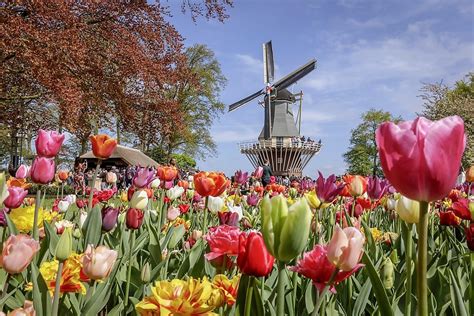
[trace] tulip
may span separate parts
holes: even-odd
[[[64,231],[65,229],[70,228],[74,228],[74,223],[70,221],[64,219],[54,223],[54,225],[56,229],[57,234],[61,235]]]
[[[279,194],[271,199],[267,196],[262,200],[261,207],[262,225],[261,230],[264,238],[265,244],[272,255],[281,262],[288,262],[301,253],[308,241],[311,221],[311,211],[306,199],[300,199],[289,208],[284,197]]]
[[[148,203],[148,196],[146,191],[142,190],[139,190],[134,192],[129,204],[131,208],[136,208],[142,210],[143,210],[147,207]]]
[[[63,213],[67,211],[71,203],[67,200],[62,200],[60,201],[59,201],[57,206],[59,210],[59,211]]]
[[[155,189],[159,188],[160,184],[160,180],[161,179],[157,178],[155,179],[150,183],[150,187],[153,189]]]
[[[178,175],[178,171],[176,167],[170,166],[159,166],[157,170],[157,175],[160,180],[166,182],[173,181]]]
[[[193,232],[191,234],[191,238],[196,241],[202,238],[203,234],[202,231],[198,230],[193,230]]]
[[[8,211],[8,209],[6,208],[1,208],[0,211],[0,226],[2,227],[6,227],[7,225],[6,215],[6,211]]]
[[[368,178],[367,189],[367,194],[371,199],[376,200],[380,200],[387,191],[388,189],[388,184],[386,181],[382,180],[377,177],[370,177]]]
[[[259,201],[259,196],[256,194],[252,194],[254,193],[247,195],[247,197],[246,201],[249,206],[257,206],[257,205]]]
[[[254,173],[255,178],[259,178],[258,179],[262,177],[263,175],[263,167],[259,166],[260,167],[257,167]]]
[[[239,237],[239,251],[237,259],[237,264],[242,273],[253,276],[260,277],[267,276],[273,270],[274,258],[268,251],[266,247],[261,233],[252,231],[247,236],[245,233],[241,233]]]
[[[324,179],[322,173],[318,171],[319,176],[316,182],[316,194],[319,199],[322,203],[332,203],[335,199],[341,192],[344,188],[344,184],[336,184],[336,177],[334,174],[330,175],[327,179]]]
[[[317,195],[315,191],[310,191],[312,192],[306,193],[304,195],[308,203],[312,209],[318,209],[321,205],[321,201],[319,200]]]
[[[89,139],[90,139],[92,145],[92,149],[94,156],[100,159],[108,159],[112,154],[116,148],[117,144],[117,140],[112,138],[107,135],[103,134],[99,134],[101,135],[91,135]]]
[[[395,209],[401,219],[408,223],[418,223],[419,221],[420,209],[420,203],[417,201],[412,200],[404,196],[400,196],[396,203]]]
[[[210,196],[208,198],[208,208],[212,213],[216,213],[222,210],[224,206],[224,199],[220,197],[216,197]]]
[[[110,171],[106,173],[106,182],[109,184],[115,184],[117,181],[117,176],[115,172]]]
[[[474,165],[473,165],[471,166],[467,169],[467,170],[465,174],[465,178],[467,182],[472,183],[474,182]]]
[[[101,212],[102,218],[102,227],[103,231],[108,232],[110,231],[116,226],[119,213],[119,209],[112,206],[107,206],[103,208],[102,208]]]
[[[186,190],[189,188],[189,182],[184,180],[179,180],[177,184],[179,186]]]
[[[17,235],[11,235],[6,241],[3,245],[3,249],[2,253],[0,257],[0,265],[7,273],[11,274],[15,274],[24,271],[31,262],[34,256],[38,251],[40,247],[39,242],[27,235],[21,234]]]
[[[15,176],[15,178],[20,179],[24,179],[28,177],[29,177],[30,173],[30,168],[26,165],[22,164],[17,170]]]
[[[37,154],[39,156],[50,158],[55,157],[58,153],[60,149],[65,138],[65,134],[60,134],[55,131],[47,131],[40,129],[37,137],[35,141],[35,145]]]
[[[151,268],[149,263],[147,262],[146,262],[143,267],[141,271],[140,277],[142,282],[146,284],[150,282],[151,278]]]
[[[55,257],[58,261],[62,262],[66,260],[71,255],[72,251],[72,233],[71,228],[66,228],[62,234],[57,244],[55,252]]]
[[[55,165],[54,160],[48,158],[42,157],[36,157],[33,163],[30,171],[30,175],[31,179],[34,183],[43,184],[47,184],[51,182],[54,178],[55,174]]]
[[[233,213],[238,215],[238,220],[241,220],[243,217],[243,211],[241,206],[235,206],[230,204],[229,203],[227,207],[229,212]]]
[[[82,229],[85,222],[88,216],[88,213],[86,211],[82,210],[80,212],[80,219],[79,224],[80,222],[80,228]]]
[[[227,225],[234,226],[238,227],[239,218],[239,214],[235,212],[225,211],[227,212],[219,212],[217,213],[219,220],[220,225]]]
[[[210,196],[216,197],[219,196],[226,190],[230,183],[222,173],[210,172],[212,173],[204,172],[198,172],[194,177],[194,185],[196,190],[200,195],[205,197]]]
[[[153,168],[143,167],[144,168],[139,168],[135,174],[133,181],[134,186],[138,188],[145,188],[149,187],[150,183],[155,179],[155,172]]]
[[[327,254],[328,260],[334,264],[337,267],[343,271],[351,271],[357,266],[362,255],[365,239],[363,234],[357,229],[353,227],[347,227],[342,230],[337,224],[331,240],[327,246]]]
[[[22,188],[18,187],[9,187],[8,190],[8,196],[3,202],[6,208],[13,209],[20,207],[23,202],[24,199],[28,193],[28,191]]]
[[[174,181],[166,181],[163,183],[163,187],[168,190],[169,189],[171,189],[174,185]]]
[[[303,259],[299,260],[296,266],[290,267],[289,269],[305,276],[306,277],[311,279],[318,290],[321,293],[328,283],[332,275],[336,269],[336,266],[329,261],[327,255],[328,251],[326,246],[317,244],[311,252],[307,252],[303,255]],[[336,275],[329,290],[334,293],[336,292],[335,286],[339,283],[348,278],[362,267],[363,267],[363,264],[358,264],[350,271],[339,271]]]
[[[58,177],[61,182],[62,182],[66,181],[69,176],[68,171],[63,170],[59,170],[61,171],[58,171]]]
[[[385,289],[390,289],[393,287],[394,283],[394,267],[393,263],[390,258],[385,258],[382,264],[381,277],[383,284]]]
[[[166,191],[166,196],[172,201],[173,201],[178,198],[181,197],[184,192],[184,190],[183,188],[178,186],[175,186]]]
[[[241,232],[239,228],[237,227],[226,225],[222,225],[215,227],[211,227],[205,237],[210,249],[209,253],[205,254],[205,258],[210,261],[219,257],[226,255],[234,256],[238,255],[239,249],[239,236]]]
[[[385,175],[392,185],[405,196],[414,200],[428,202],[440,199],[447,195],[454,185],[460,168],[461,159],[466,143],[463,120],[457,116],[451,116],[435,122],[419,117],[413,121],[408,121],[397,124],[387,122],[380,125],[376,133],[376,140],[382,167]]]
[[[440,212],[439,215],[440,221],[440,225],[451,226],[459,226],[461,222],[461,218],[457,217],[452,211],[447,211],[445,212]]]
[[[470,210],[469,204],[469,200],[464,198],[462,199],[457,200],[459,201],[454,202],[448,210],[450,210],[454,212],[454,214],[462,219],[468,220],[470,221],[474,221],[474,217]]]
[[[178,205],[178,206],[181,214],[185,214],[189,211],[190,207],[190,205],[188,204],[182,204]]]
[[[167,214],[167,218],[169,221],[173,221],[174,220],[179,216],[181,212],[180,212],[179,208],[175,207],[169,207]]]
[[[472,251],[474,251],[474,223],[471,223],[469,227],[465,227],[466,240],[468,248]]]
[[[99,246],[94,249],[92,245],[88,245],[84,254],[82,258],[83,270],[84,274],[88,277],[93,280],[98,280],[107,278],[112,270],[114,264],[117,258],[118,254],[116,250],[111,250],[105,246]]]
[[[144,212],[142,210],[134,208],[129,208],[126,214],[126,224],[127,228],[132,229],[137,229],[141,227],[143,220],[144,216]]]
[[[356,196],[360,196],[366,192],[367,188],[367,181],[365,177],[358,175],[347,175],[343,176],[343,178],[346,183],[346,187],[350,195],[355,197]]]
[[[392,198],[388,198],[386,204],[387,209],[393,211],[391,210],[395,210],[396,206],[397,200],[396,200]]]
[[[19,307],[8,313],[8,316],[35,316],[36,314],[34,307],[33,302],[25,299],[23,307]]]
[[[241,185],[247,182],[248,178],[248,172],[243,172],[240,170],[239,170],[235,172],[234,178],[234,182],[239,184]]]
[[[4,172],[0,173],[0,205],[8,198],[9,194],[9,191],[6,182],[5,174],[3,173]]]

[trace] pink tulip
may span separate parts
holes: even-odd
[[[55,175],[55,165],[54,160],[47,158],[37,156],[33,163],[30,171],[31,175],[30,176],[32,181],[39,184],[47,184],[53,180]]]
[[[118,255],[117,251],[108,249],[106,246],[99,246],[94,249],[92,245],[88,245],[85,252],[82,258],[83,270],[86,275],[91,279],[96,280],[107,278],[112,270],[114,264],[116,260]]]
[[[4,204],[7,208],[12,209],[18,208],[22,203],[24,199],[28,193],[28,191],[20,187],[9,187],[8,190],[9,194],[7,198],[4,200]]]
[[[33,302],[28,300],[25,300],[24,305],[23,307],[19,307],[8,313],[8,316],[34,316],[36,315],[36,311],[35,313]],[[0,316],[3,314],[4,315],[5,315],[3,312]]]
[[[362,233],[356,227],[347,227],[343,229],[336,225],[333,236],[327,247],[327,256],[330,262],[331,262],[343,271],[350,271],[356,267],[361,258],[365,239]]]
[[[407,121],[396,124],[387,122],[380,125],[376,133],[376,140],[381,163],[385,176],[398,192],[413,200],[431,202],[445,197],[455,185],[461,162],[461,158],[465,148],[466,140],[463,120],[457,116],[452,116],[433,122],[420,116],[413,121]]]
[[[167,214],[167,218],[169,221],[173,221],[174,220],[179,216],[181,212],[179,208],[175,207],[170,207],[168,210]]]
[[[26,165],[22,164],[17,170],[15,176],[18,179],[24,179],[28,177],[29,177],[30,173],[30,168]]]
[[[6,272],[10,274],[14,274],[22,272],[29,265],[33,258],[36,253],[40,249],[39,242],[27,235],[21,234],[17,235],[11,235],[6,241],[3,245],[3,249],[2,253],[0,257],[0,265]]]
[[[47,131],[40,129],[38,135],[36,139],[35,144],[37,155],[50,158],[55,157],[58,153],[64,140],[65,136],[64,134],[60,134],[55,131]]]
[[[263,174],[263,167],[259,166],[260,167],[257,167],[254,173],[254,176],[257,178],[261,178]]]

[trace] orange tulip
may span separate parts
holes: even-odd
[[[58,172],[58,177],[61,181],[65,181],[68,177],[68,171],[67,171],[62,170]]]
[[[172,166],[159,166],[157,170],[157,175],[160,180],[165,181],[170,181],[174,180],[177,176],[178,175],[178,171],[176,167]]]
[[[26,179],[20,179],[12,177],[8,180],[7,181],[7,186],[10,187],[20,187],[24,189],[27,189],[31,187],[31,183],[27,183]]]
[[[92,149],[94,156],[100,159],[106,159],[110,157],[114,151],[117,145],[117,140],[110,137],[110,136],[104,134],[101,134],[97,135],[92,135],[90,136],[90,140],[92,144]]]
[[[358,196],[362,195],[366,192],[367,188],[367,180],[365,177],[358,175],[346,175],[342,177],[346,183],[346,187],[351,196]]]
[[[189,188],[189,184],[188,181],[183,180],[179,180],[177,184],[179,186],[185,189],[188,189]]]
[[[227,179],[224,174],[215,172],[200,172],[194,175],[194,186],[198,194],[202,196],[211,196],[215,197],[219,196],[227,189],[230,184],[230,180]]]
[[[467,168],[466,175],[466,181],[468,182],[472,182],[470,183],[474,182],[474,165],[472,165],[468,170]]]

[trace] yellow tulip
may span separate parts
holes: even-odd
[[[396,203],[395,209],[401,219],[408,223],[418,223],[419,219],[420,210],[420,206],[418,201],[412,200],[404,196],[400,196]]]

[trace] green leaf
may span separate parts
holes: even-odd
[[[183,223],[175,228],[173,234],[172,234],[168,244],[169,248],[171,249],[175,248],[184,235],[185,233],[185,228]]]
[[[306,287],[305,294],[305,303],[306,309],[308,313],[309,314],[313,312],[315,306],[314,303],[315,302],[314,293],[315,291],[313,290],[314,286],[313,286],[312,282],[308,282]]]
[[[363,315],[365,311],[366,306],[369,300],[369,296],[371,292],[372,287],[371,280],[367,279],[361,289],[356,300],[355,305],[354,303],[353,315]]]
[[[376,253],[376,246],[370,229],[368,225],[362,219],[361,223],[364,229],[364,232],[367,240],[367,244],[369,249],[369,252],[373,255],[377,254]]]
[[[365,269],[368,274],[372,284],[378,305],[380,311],[382,315],[387,316],[393,316],[393,311],[386,293],[381,280],[377,272],[377,271],[372,262],[365,252],[364,252],[362,260],[365,265]]]
[[[47,240],[48,241],[46,241],[49,247],[49,250],[50,254],[54,255],[55,253],[56,247],[59,240],[59,238],[54,228],[52,228],[50,224],[46,222],[44,222],[45,233]]]
[[[5,212],[5,216],[7,223],[8,227],[10,231],[10,235],[17,235],[18,233],[18,231],[15,225],[11,220],[8,214],[6,213]]]
[[[46,316],[51,315],[52,306],[51,305],[52,298],[51,297],[47,286],[42,276],[39,272],[38,268],[35,264],[30,265],[32,274],[32,278],[33,290],[32,288],[33,296],[33,301],[35,310],[37,316]]]
[[[111,310],[106,314],[109,316],[118,316],[122,315],[122,312],[124,308],[123,303],[123,301],[119,301],[121,302],[117,305]]]
[[[86,220],[83,226],[83,230],[85,231],[85,239],[84,248],[87,248],[88,245],[91,244],[95,246],[97,245],[99,241],[101,236],[102,222],[101,212],[99,206],[95,206],[88,215]]]
[[[448,270],[449,271],[450,281],[450,287],[452,306],[456,315],[459,316],[467,316],[468,314],[464,301],[462,294],[457,281],[452,271]]]

